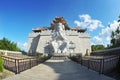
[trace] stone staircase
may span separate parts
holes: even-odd
[[[69,58],[67,56],[59,57],[54,56],[49,59],[51,60],[69,60]]]

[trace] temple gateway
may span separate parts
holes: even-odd
[[[29,33],[28,50],[28,54],[31,55],[36,55],[37,53],[52,54],[67,54],[65,55],[74,54],[82,54],[82,56],[86,55],[90,55],[89,54],[91,51],[90,39],[90,35],[85,32],[86,30],[87,29],[76,28],[74,27],[70,28],[67,23],[65,19],[62,17],[56,17],[51,24],[51,26],[49,27],[43,27],[37,28],[32,30],[32,33]]]

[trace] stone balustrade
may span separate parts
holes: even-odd
[[[12,54],[12,55],[16,54],[14,55],[22,55],[22,52],[12,51],[4,50],[0,50],[0,53],[2,53],[7,56],[8,54],[8,56]]]

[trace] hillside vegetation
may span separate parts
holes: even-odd
[[[20,49],[17,45],[17,43],[11,41],[6,38],[4,38],[0,40],[0,49],[5,50],[16,51],[20,51]]]

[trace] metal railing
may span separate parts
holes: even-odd
[[[117,65],[119,60],[119,56],[104,56],[106,57],[102,56],[91,56],[87,57],[83,57],[80,59],[75,58],[77,59],[76,60],[74,59],[75,62],[76,61],[81,64],[81,65],[85,66],[89,69],[91,69],[95,71],[99,72],[99,74],[103,74],[107,73],[115,68],[116,68]]]
[[[39,61],[35,58],[24,58],[22,59],[9,57],[7,56],[2,56],[2,57],[4,61],[4,67],[9,70],[15,72],[13,73],[17,74],[23,71],[31,68],[32,67],[37,65],[38,63],[39,65]]]

